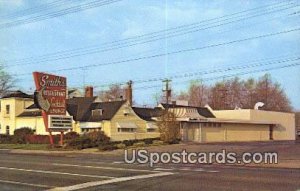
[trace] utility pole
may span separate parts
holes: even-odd
[[[169,100],[169,99],[171,96],[171,90],[169,86],[169,83],[172,81],[168,79],[166,79],[162,81],[164,82],[162,83],[165,83],[165,89],[163,89],[164,94],[165,92],[166,100],[167,107],[166,110],[168,108]]]

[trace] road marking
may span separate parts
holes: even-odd
[[[78,165],[72,164],[56,163],[52,163],[52,165],[61,166],[75,167],[88,168],[100,169],[109,170],[114,170],[127,171],[142,172],[153,172],[152,170],[148,170],[136,169],[118,168],[120,167],[108,167],[92,166]]]
[[[158,171],[169,171],[176,170],[174,168],[170,169],[166,168],[156,168],[153,170]]]
[[[0,167],[0,169],[10,170],[23,171],[28,172],[32,172],[48,174],[58,174],[63,175],[80,176],[84,177],[101,178],[112,179],[117,177],[104,176],[94,175],[78,174],[61,172],[51,171],[36,170],[28,169],[11,168],[9,167]]]
[[[35,187],[50,188],[54,186],[43,185],[39,184],[33,184],[20,182],[12,181],[4,180],[0,180],[0,183],[2,183],[15,184],[20,185],[31,186]]]
[[[81,184],[71,186],[63,187],[59,187],[47,190],[50,191],[70,191],[82,189],[92,187],[98,186],[115,183],[123,182],[133,180],[150,178],[157,177],[172,175],[174,173],[168,172],[160,172],[160,173],[144,175],[140,175],[136,176],[126,177],[116,178],[108,180],[99,181],[89,182]]]
[[[124,164],[124,162],[122,161],[114,161],[113,164]]]

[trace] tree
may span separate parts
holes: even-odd
[[[287,112],[292,111],[292,107],[288,98],[283,89],[278,82],[274,82],[269,74],[266,74],[257,81],[255,91],[255,100],[258,101],[265,103],[264,107],[262,109],[266,110],[281,111]]]
[[[123,88],[119,85],[111,85],[107,91],[101,91],[99,94],[100,99],[103,101],[113,101],[118,100],[123,97],[125,96],[125,89]]]
[[[181,92],[177,98],[178,99],[184,100],[188,100],[190,105],[195,106],[204,106],[208,101],[208,97],[209,89],[206,85],[201,82],[203,81],[192,81],[187,92]]]
[[[165,111],[163,115],[159,117],[157,124],[159,128],[160,136],[161,140],[166,143],[177,143],[180,137],[179,121],[176,121],[176,117],[175,114],[171,113],[172,112]]]
[[[181,92],[180,96],[178,96],[178,99],[185,99],[189,101],[191,105],[198,106],[203,106],[208,103],[212,108],[216,110],[221,109],[236,109],[234,108],[253,109],[256,102],[262,102],[266,105],[260,109],[267,110],[288,112],[293,111],[289,100],[287,96],[282,88],[279,83],[273,81],[270,75],[266,74],[257,80],[250,78],[246,80],[242,80],[236,77],[236,78],[227,80],[223,80],[212,85],[210,87],[206,86],[202,83],[192,83],[187,91],[188,92]]]
[[[1,97],[6,94],[9,90],[14,87],[14,81],[13,77],[6,72],[2,66],[0,66],[0,95]]]

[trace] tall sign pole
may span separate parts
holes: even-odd
[[[60,116],[66,116],[66,106],[67,82],[65,77],[58,76],[50,74],[39,72],[33,72],[34,82],[35,82],[36,90],[34,95],[34,99],[35,103],[42,111],[42,115],[44,122],[46,130],[49,134],[50,140],[50,144],[53,145],[54,143],[52,135],[52,131],[49,127],[49,116],[53,115]],[[61,145],[62,143],[63,131],[61,131]]]

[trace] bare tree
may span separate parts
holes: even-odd
[[[242,80],[238,78],[231,79],[227,80],[222,80],[221,82],[217,82],[213,85],[209,87],[204,85],[203,83],[191,83],[191,84],[187,92],[183,92],[176,98],[181,99],[185,99],[189,101],[191,105],[198,106],[202,106],[208,103],[213,109],[234,109],[237,107],[247,109],[252,109],[256,102],[262,102],[266,105],[261,109],[267,110],[288,112],[293,111],[289,100],[287,96],[282,88],[279,83],[273,81],[270,75],[266,74],[257,80],[250,78],[246,80]]]
[[[15,86],[14,85],[15,82],[12,76],[6,72],[2,66],[0,66],[0,96],[2,97],[4,95]]]
[[[180,137],[179,121],[176,121],[176,117],[173,113],[166,111],[165,111],[163,115],[158,118],[158,120],[157,124],[159,128],[160,136],[161,140],[167,143],[177,143]]]
[[[100,91],[99,94],[99,98],[103,101],[111,101],[120,100],[120,98],[124,98],[125,94],[125,89],[123,88],[119,85],[111,85],[108,90],[104,91]]]
[[[177,99],[188,100],[190,105],[195,106],[203,106],[208,102],[208,98],[209,88],[201,81],[192,81],[187,92],[181,92],[177,97]]]

